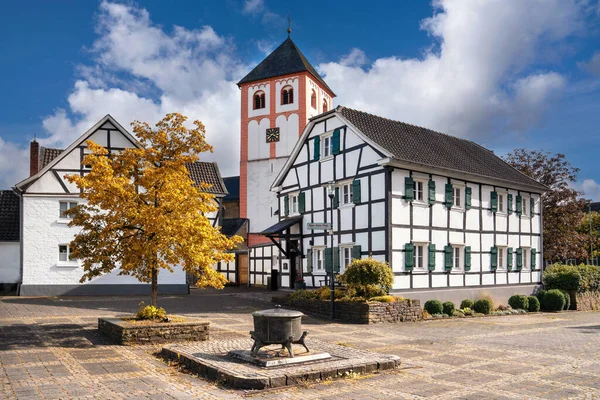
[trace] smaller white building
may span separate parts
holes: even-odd
[[[19,240],[20,234],[20,222],[19,197],[11,190],[4,190],[0,192],[0,293],[11,292],[15,290],[20,280],[20,244]]]
[[[19,281],[20,285],[20,295],[36,296],[57,295],[126,295],[150,293],[150,286],[130,276],[119,276],[119,269],[84,283],[79,283],[84,271],[79,261],[69,259],[69,245],[80,228],[68,226],[70,220],[64,215],[65,211],[83,201],[79,196],[79,189],[65,177],[72,174],[86,174],[89,168],[81,163],[85,155],[89,152],[85,141],[91,140],[105,147],[110,153],[124,150],[138,145],[136,139],[109,115],[107,115],[64,150],[40,148],[36,141],[31,143],[30,177],[16,185],[15,190],[20,194],[21,212],[20,218],[21,230],[20,246],[22,255]],[[205,182],[213,185],[208,190],[216,195],[219,203],[227,193],[216,164],[198,162],[187,166],[191,177],[196,183]],[[163,270],[159,272],[159,294],[187,294],[189,291],[185,272],[179,267],[170,272]],[[216,226],[220,213],[208,216]]]

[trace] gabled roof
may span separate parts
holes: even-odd
[[[190,174],[191,179],[197,184],[202,183],[207,183],[211,185],[205,192],[223,196],[228,194],[228,192],[219,170],[217,163],[213,162],[203,162],[197,161],[193,163],[187,163],[186,166]]]
[[[221,221],[221,233],[229,237],[237,234],[244,224],[246,224],[249,220],[245,218],[226,218]]]
[[[233,176],[231,177],[227,177],[223,178],[226,188],[229,193],[224,199],[224,201],[235,201],[239,200],[240,180],[240,176]]]
[[[335,96],[334,92],[330,88],[298,48],[289,36],[283,43],[270,54],[257,66],[241,80],[238,82],[238,86],[247,83],[305,71],[308,72]]]
[[[11,190],[2,190],[0,193],[0,241],[20,241],[20,216],[19,197]]]
[[[545,186],[518,171],[489,150],[469,140],[459,138],[428,129],[389,119],[341,106],[337,106],[336,110],[367,137],[393,155],[393,159],[482,176],[535,187],[542,190],[548,190]]]
[[[62,149],[49,148],[41,147],[40,150],[40,156],[39,154],[40,162],[40,169],[44,168],[47,165],[54,159],[61,154],[64,150]]]

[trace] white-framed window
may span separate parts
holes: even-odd
[[[291,194],[289,195],[290,207],[290,212],[291,214],[295,214],[299,213],[298,200],[298,195],[297,193],[295,194]]]
[[[59,244],[58,247],[58,263],[61,264],[75,264],[77,260],[70,260],[69,258],[72,251],[70,245],[66,244]]]
[[[346,271],[345,270],[346,266],[351,263],[352,259],[352,255],[353,245],[349,245],[345,246],[340,246],[341,258],[340,256],[341,266],[340,272]]]
[[[464,192],[464,188],[461,186],[453,186],[453,207],[462,209],[463,208],[464,200],[463,196]]]
[[[522,216],[526,217],[529,216],[530,198],[525,196],[522,196],[521,202],[522,212]]]
[[[324,269],[324,254],[325,252],[323,247],[317,248],[313,248],[313,256],[314,258],[313,263],[316,270],[320,271]]]
[[[420,270],[424,270],[426,267],[426,257],[427,245],[423,243],[414,243],[414,269]]]
[[[425,194],[424,190],[426,186],[424,182],[423,181],[415,180],[414,183],[414,197],[415,201],[422,202],[424,202],[425,197],[424,192]]]
[[[500,269],[506,269],[508,261],[507,256],[507,247],[501,246],[497,246],[498,261],[497,268]]]
[[[503,213],[506,212],[505,203],[505,194],[503,193],[499,193],[497,194],[498,204],[498,211]]]
[[[71,217],[65,214],[68,210],[73,208],[77,206],[79,204],[76,202],[64,201],[60,201],[59,204],[59,218],[62,219],[70,219]]]
[[[528,248],[523,247],[522,250],[522,268],[525,269],[529,269],[530,267],[530,249]]]
[[[348,182],[350,183],[344,183],[340,188],[341,196],[340,200],[340,204],[343,205],[353,204],[353,189],[352,182]]]
[[[464,247],[461,243],[461,245],[452,245],[452,269],[455,270],[462,270],[463,266],[463,259]]]
[[[322,143],[321,158],[326,158],[332,156],[332,152],[333,148],[332,146],[332,142],[333,138],[331,133],[327,135],[323,135],[321,139]]]

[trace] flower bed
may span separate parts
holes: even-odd
[[[420,321],[422,318],[422,310],[419,300],[400,299],[390,302],[366,301],[335,300],[335,319],[345,322],[361,324],[386,323],[392,323],[412,321]],[[301,298],[293,298],[288,295],[272,297],[272,301],[277,304],[304,312],[311,315],[329,318],[331,314],[331,302],[326,300]]]
[[[108,338],[113,342],[124,345],[148,344],[190,341],[203,341],[209,339],[209,322],[178,317],[171,317],[169,322],[159,322],[147,320],[141,321],[130,318],[99,318],[98,323],[98,329],[100,334]]]

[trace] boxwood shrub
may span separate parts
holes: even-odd
[[[531,312],[539,312],[540,310],[540,303],[537,297],[535,296],[529,296],[528,299],[528,311]]]
[[[518,294],[511,296],[508,301],[508,304],[514,309],[520,309],[527,310],[528,308],[528,300],[527,296],[523,295],[519,295]]]
[[[462,301],[460,305],[460,308],[463,309],[467,308],[472,309],[474,304],[474,301],[470,299],[466,299]]]
[[[570,306],[571,301],[570,296],[566,290],[561,290],[565,299],[565,304],[563,309],[566,310],[567,310],[571,307]]]
[[[547,311],[560,311],[564,309],[565,303],[565,297],[561,291],[557,289],[553,289],[546,292],[542,298],[541,305],[542,310]]]
[[[454,303],[450,301],[448,301],[443,303],[443,314],[445,314],[449,316],[453,316],[454,315],[455,307]]]
[[[493,304],[492,300],[487,298],[476,300],[473,306],[473,310],[478,313],[486,314],[486,315],[490,313],[493,308]]]
[[[443,312],[443,306],[440,300],[429,300],[427,301],[426,301],[423,307],[428,313],[432,315],[437,314],[442,314]]]

